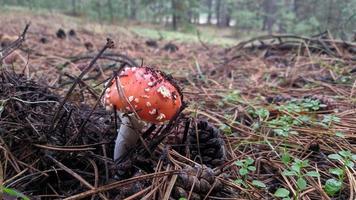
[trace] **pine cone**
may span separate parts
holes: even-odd
[[[212,169],[208,168],[194,167],[186,166],[184,170],[178,176],[178,178],[172,192],[172,198],[177,199],[183,197],[187,198],[192,187],[194,183],[194,186],[190,200],[191,199],[198,200],[203,199],[206,195],[212,188],[214,184],[212,192],[214,195],[216,191],[220,191],[222,189],[222,185],[220,181],[216,178],[214,173]]]
[[[193,126],[189,131],[188,142],[191,155],[192,159],[196,161],[206,165],[211,168],[214,168],[224,163],[226,159],[225,144],[224,140],[221,137],[221,135],[218,129],[211,125],[206,121],[200,121],[197,123],[197,127]]]

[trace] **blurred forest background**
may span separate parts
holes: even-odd
[[[353,38],[356,30],[356,0],[0,0],[2,7],[11,6],[16,6],[25,7],[31,10],[38,10],[59,11],[69,15],[88,17],[90,19],[104,23],[133,22],[131,21],[146,23],[164,25],[164,27],[185,32],[194,32],[197,26],[229,27],[234,31],[233,37],[238,37],[242,33],[248,34],[253,33],[288,33],[308,35],[314,35],[329,30],[334,36],[345,40],[349,40]]]

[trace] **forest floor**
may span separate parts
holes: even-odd
[[[356,140],[356,43],[335,40],[326,32],[312,38],[292,35],[277,35],[254,38],[232,45],[233,41],[228,41],[229,47],[220,44],[208,43],[204,40],[181,42],[168,38],[160,40],[149,39],[134,31],[128,31],[123,27],[86,23],[61,15],[26,14],[7,12],[0,14],[0,37],[1,49],[6,49],[22,32],[27,22],[31,21],[24,43],[4,60],[0,74],[0,184],[4,185],[5,199],[12,199],[8,192],[15,189],[32,199],[125,199],[294,199],[356,199],[355,161]],[[127,159],[119,164],[112,161],[112,151],[115,138],[115,121],[112,113],[105,110],[99,103],[104,81],[110,78],[122,65],[133,66],[151,66],[173,76],[182,88],[187,106],[177,118],[169,124],[158,127],[147,127],[143,138],[146,144],[138,143]],[[83,78],[77,78],[105,45],[109,37],[115,44],[115,48],[107,49]],[[163,141],[154,139],[170,133]],[[151,157],[146,150],[147,144],[151,152]]]

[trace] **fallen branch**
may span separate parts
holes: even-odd
[[[13,52],[20,47],[25,40],[25,37],[28,29],[30,25],[30,23],[27,23],[22,33],[18,38],[18,39],[13,42],[8,46],[0,51],[0,64],[1,64],[4,58],[5,58]]]

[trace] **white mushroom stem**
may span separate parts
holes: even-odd
[[[120,113],[118,113],[122,123],[121,123],[120,127],[117,131],[118,135],[115,142],[114,156],[114,160],[118,160],[117,159],[122,157],[126,152],[136,144],[139,138],[139,133],[135,130],[141,130],[144,124],[137,119],[136,117],[132,116],[129,117],[124,114],[119,112]]]

